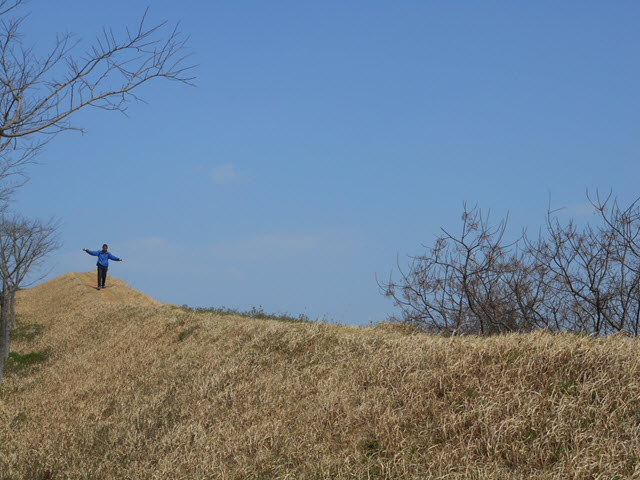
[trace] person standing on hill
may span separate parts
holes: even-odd
[[[98,284],[98,291],[102,288],[106,288],[105,284],[109,262],[109,260],[122,261],[122,259],[115,256],[108,251],[108,245],[104,244],[101,251],[92,251],[85,248],[82,250],[90,255],[94,256],[98,256],[97,266]]]

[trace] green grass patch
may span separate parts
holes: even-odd
[[[44,350],[44,351],[28,353],[23,355],[15,352],[10,352],[5,368],[5,372],[7,376],[21,373],[30,368],[45,361],[49,358],[49,354],[48,350]]]
[[[180,343],[181,342],[188,337],[194,334],[198,327],[197,325],[193,325],[180,332],[177,339]]]

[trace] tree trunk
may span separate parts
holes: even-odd
[[[0,383],[2,383],[2,380],[4,375],[5,357],[4,353],[6,346],[5,348],[4,335],[4,326],[3,324],[1,329],[0,327]]]
[[[10,308],[11,324],[11,328],[13,329],[17,328],[16,316],[15,311],[15,305],[16,291],[12,289],[10,297]]]
[[[10,338],[9,317],[8,313],[9,307],[6,296],[7,288],[6,280],[4,280],[2,292],[0,292],[0,382],[1,382],[4,374],[5,360],[8,358],[10,345]]]
[[[1,296],[2,297],[0,311],[0,319],[1,319],[4,331],[4,343],[5,347],[4,356],[5,360],[9,356],[10,342],[10,337],[11,331],[9,321],[9,309],[10,311],[9,291],[8,286],[6,280],[3,280],[3,286]]]

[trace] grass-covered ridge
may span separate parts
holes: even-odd
[[[113,285],[110,298],[100,296],[77,274],[69,274],[22,293],[18,304],[24,324],[42,324],[41,334],[14,342],[17,354],[45,351],[50,355],[27,375],[11,375],[0,388],[0,478],[187,478],[618,478],[640,478],[640,340],[617,337],[601,339],[539,333],[482,338],[446,338],[402,331],[390,325],[361,328],[306,322],[286,322],[189,311],[155,302],[119,283]]]

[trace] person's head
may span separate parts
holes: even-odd
[[[103,244],[102,249],[103,252],[107,252],[108,248],[108,245],[107,244]]]

